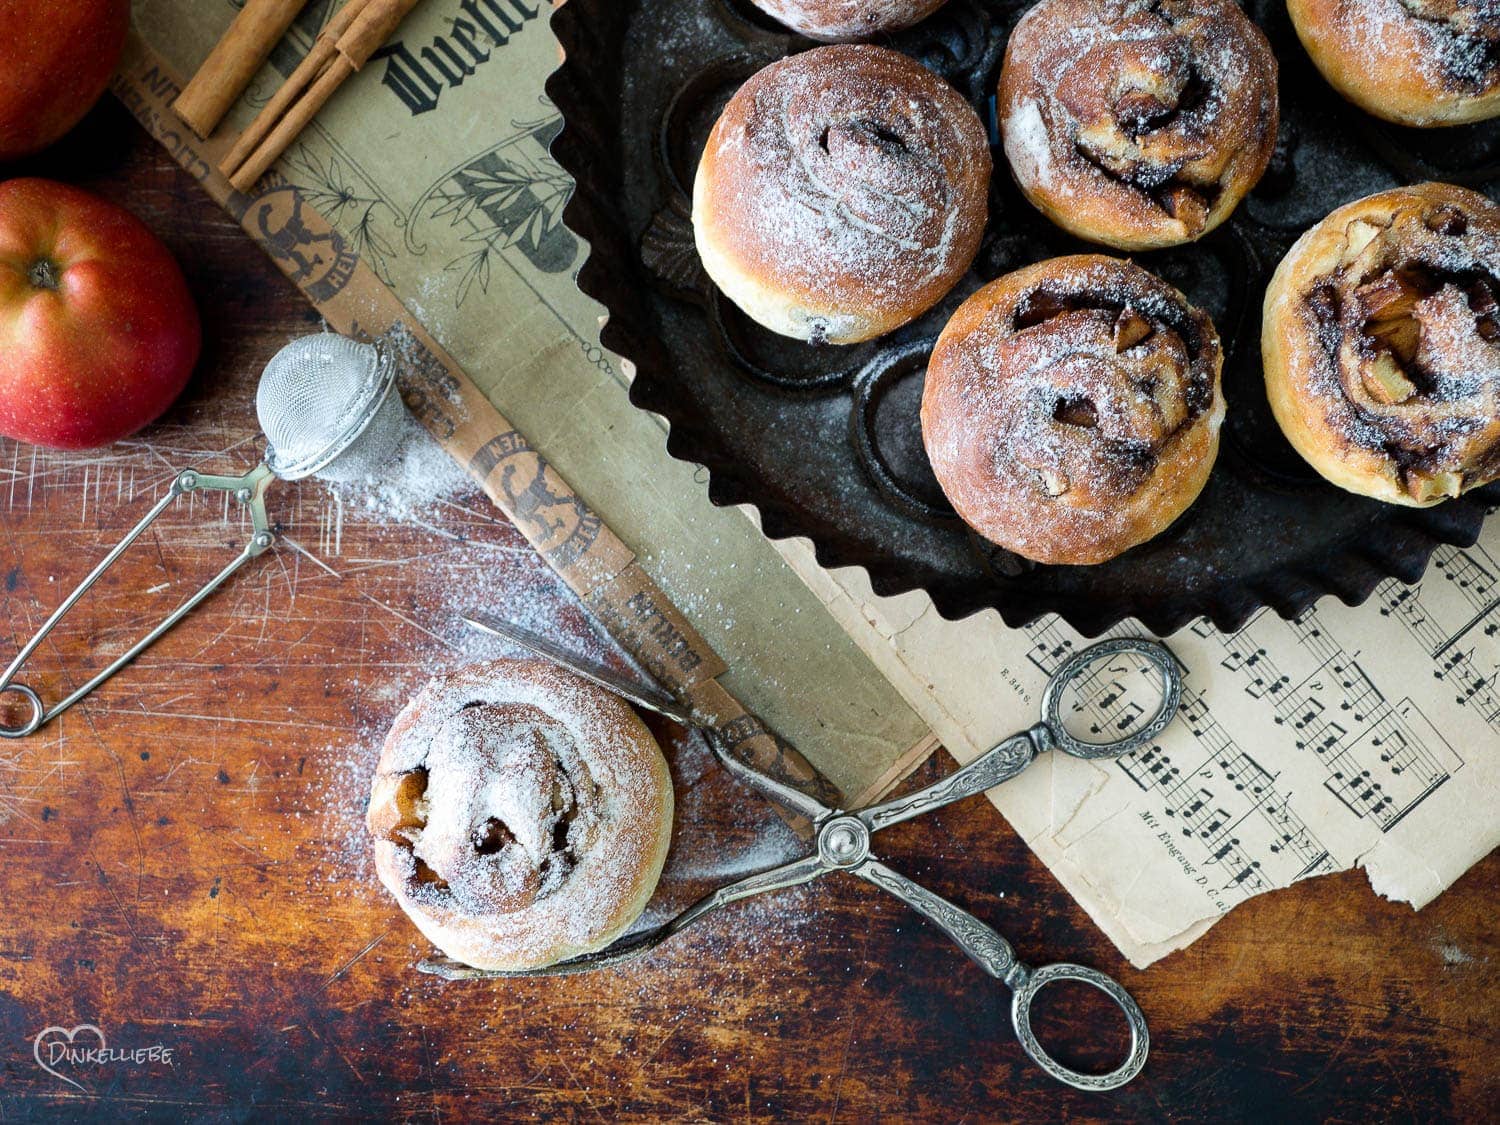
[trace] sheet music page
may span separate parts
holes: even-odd
[[[1500,841],[1500,526],[1493,520],[1479,545],[1467,550],[1439,548],[1420,587],[1387,580],[1362,607],[1349,608],[1328,597],[1294,622],[1262,610],[1238,633],[1224,635],[1202,621],[1166,639],[1188,673],[1181,716],[1155,744],[1119,761],[1086,762],[1051,753],[990,795],[993,802],[1131,961],[1141,968],[1192,941],[1239,902],[1303,879],[1361,865],[1376,892],[1421,908]],[[1013,631],[990,612],[959,622],[942,621],[923,594],[876,599],[862,571],[819,571],[804,543],[789,543],[785,555],[962,762],[1037,720],[1042,690],[1057,665],[1089,642],[1053,618]],[[1129,728],[1152,704],[1145,666],[1117,662],[1096,667],[1069,710],[1075,734]],[[1108,636],[1139,634],[1129,621]]]

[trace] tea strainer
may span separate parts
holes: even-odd
[[[265,494],[274,479],[293,481],[312,476],[337,483],[366,479],[391,460],[400,441],[405,410],[399,395],[393,392],[397,365],[386,351],[330,332],[296,339],[273,356],[263,371],[256,395],[257,417],[268,444],[264,462],[243,476],[215,476],[189,468],[178,473],[166,494],[55,610],[0,676],[0,696],[15,692],[30,704],[31,717],[19,726],[0,725],[0,738],[20,738],[30,735],[94,691],[148,648],[243,566],[272,547],[277,535],[266,514]],[[49,710],[34,689],[14,679],[34,651],[75,604],[148,527],[181,495],[226,492],[248,510],[252,535],[239,555],[126,652]]]

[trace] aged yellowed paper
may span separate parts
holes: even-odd
[[[1140,967],[1191,941],[1244,899],[1318,874],[1364,866],[1376,891],[1421,908],[1500,841],[1500,526],[1493,520],[1480,544],[1468,550],[1440,548],[1423,584],[1414,588],[1389,580],[1360,608],[1325,600],[1293,622],[1263,610],[1238,633],[1225,635],[1203,622],[1167,639],[1187,671],[1184,714],[1156,745],[1115,763],[1090,763],[1053,755],[990,795],[995,804],[1128,957]],[[1041,689],[1057,663],[1088,643],[1053,618],[1013,631],[990,612],[959,622],[942,621],[923,594],[876,599],[862,573],[818,569],[805,545],[789,544],[783,552],[953,752],[964,762],[1037,717]],[[1079,719],[1103,730],[1149,711],[1148,685],[1137,669],[1119,667],[1104,670],[1080,700]]]

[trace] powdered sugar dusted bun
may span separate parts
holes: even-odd
[[[948,0],[752,0],[758,7],[791,29],[811,38],[830,42],[858,40],[908,27],[922,20],[942,6]]]
[[[695,181],[693,217],[697,247],[707,272],[727,297],[753,319],[779,334],[815,342],[854,343],[887,333],[930,309],[965,273],[977,252],[986,222],[991,161],[984,130],[975,112],[958,93],[920,65],[894,51],[865,44],[818,48],[780,61],[755,74],[732,98],[710,134]]]
[[[962,304],[943,332],[929,361],[921,412],[924,443],[938,481],[961,517],[983,536],[1022,556],[1044,563],[1087,564],[1103,562],[1161,532],[1199,496],[1215,460],[1225,405],[1220,389],[1221,345],[1211,320],[1164,281],[1129,262],[1097,255],[1078,255],[1041,262],[993,281]]]
[[[1006,152],[1014,177],[1030,201],[1061,227],[1081,237],[1126,250],[1171,246],[1197,239],[1223,222],[1262,176],[1273,150],[1278,126],[1277,65],[1266,38],[1232,0],[1041,0],[1018,24],[1008,44],[1000,83],[998,108]]]
[[[1353,492],[1405,506],[1429,506],[1500,477],[1500,207],[1475,192],[1445,184],[1430,183],[1379,193],[1339,208],[1301,237],[1278,266],[1265,298],[1262,345],[1268,399],[1284,432],[1299,453],[1330,482]]]
[[[1322,74],[1343,96],[1370,113],[1390,121],[1421,127],[1455,125],[1500,115],[1500,6],[1493,0],[1288,0],[1287,8],[1305,48]]]
[[[661,752],[639,717],[620,698],[550,664],[534,661],[498,661],[470,666],[435,677],[401,712],[385,741],[367,815],[379,877],[424,935],[451,957],[482,969],[538,968],[610,944],[642,913],[656,886],[668,849],[673,807],[671,780]]]

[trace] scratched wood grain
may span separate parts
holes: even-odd
[[[577,608],[515,533],[472,493],[418,524],[393,524],[309,484],[277,488],[270,505],[291,540],[214,599],[140,663],[44,734],[0,748],[0,1116],[295,1117],[749,1119],[929,1119],[1483,1120],[1500,1102],[1496,1063],[1500,952],[1493,921],[1500,857],[1490,856],[1422,914],[1374,898],[1358,873],[1312,881],[1244,905],[1193,947],[1143,974],[1129,969],[986,804],[976,800],[882,834],[881,855],[998,926],[1026,958],[1082,960],[1118,976],[1139,998],[1152,1023],[1153,1055],[1143,1079],[1114,1097],[1070,1093],[1042,1080],[1010,1040],[1003,993],[904,907],[853,880],[827,882],[739,907],[631,969],[552,982],[444,984],[411,971],[428,948],[376,884],[359,824],[368,774],[383,726],[433,667],[477,654],[452,623],[455,608],[481,600],[607,654]],[[288,337],[317,328],[316,318],[271,266],[116,107],[106,104],[60,149],[22,169],[79,181],[135,209],[173,246],[200,296],[209,339],[195,386],[162,423],[105,453],[61,456],[0,442],[0,638],[11,652],[184,463],[225,471],[251,466],[260,451],[251,404],[258,368]],[[52,698],[122,647],[232,549],[243,529],[212,504],[175,510],[39,655],[28,677]],[[700,749],[659,727],[673,760],[682,811],[658,915],[728,878],[793,854],[799,845],[775,817],[708,765]],[[33,1053],[38,1031],[94,1024],[112,1049],[170,1048],[171,1060],[40,1068]],[[1049,1028],[1081,1016],[1093,1033],[1113,1026],[1088,997],[1066,995],[1049,1009]],[[1059,1036],[1067,1058],[1097,1065],[1114,1061],[1089,1035]]]

